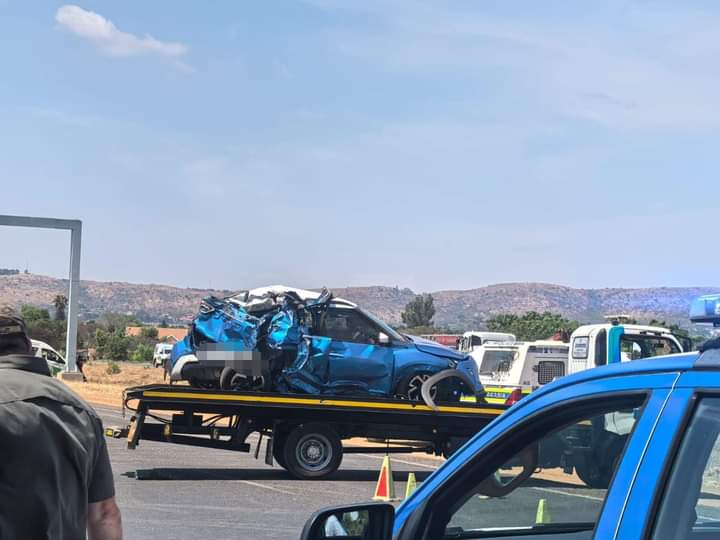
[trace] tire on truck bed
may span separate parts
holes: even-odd
[[[295,477],[299,479],[318,479],[326,477],[336,471],[342,462],[343,450],[341,440],[337,432],[327,425],[318,423],[300,424],[288,432],[284,441],[282,452],[284,463],[278,462]]]

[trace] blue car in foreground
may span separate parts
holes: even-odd
[[[307,523],[302,538],[309,540],[338,537],[379,540],[500,539],[645,539],[660,540],[720,538],[720,342],[706,344],[704,351],[609,365],[562,378],[529,395],[491,423],[441,466],[396,510],[389,504],[377,503],[324,510],[314,515]]]

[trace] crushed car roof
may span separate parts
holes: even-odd
[[[250,298],[259,298],[271,296],[279,296],[291,292],[297,294],[300,299],[304,301],[315,300],[321,296],[322,292],[290,287],[283,285],[270,285],[272,286],[261,287],[239,292],[228,299],[245,302]],[[357,305],[342,298],[333,297],[332,301],[342,303],[346,305],[356,306]]]

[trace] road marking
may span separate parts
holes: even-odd
[[[262,488],[281,493],[289,495],[297,495],[298,493],[293,492],[270,486],[259,483],[246,480],[239,480],[239,482],[256,487]]]
[[[396,462],[401,463],[408,465],[421,467],[433,470],[437,469],[437,467],[424,464],[416,462],[413,462],[396,458],[391,458],[391,460]],[[378,456],[370,454],[358,453],[360,454],[354,454],[361,456],[380,460],[384,459],[384,456]]]
[[[531,489],[562,495],[573,497],[581,498],[603,502],[604,498],[584,494],[576,493],[571,493],[567,492],[557,489],[538,487],[532,487]]]

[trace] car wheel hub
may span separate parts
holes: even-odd
[[[408,384],[408,398],[412,400],[418,400],[422,399],[421,392],[422,386],[431,376],[427,374],[418,374],[411,378]],[[430,390],[430,397],[434,400],[437,394],[437,387],[433,386]]]

